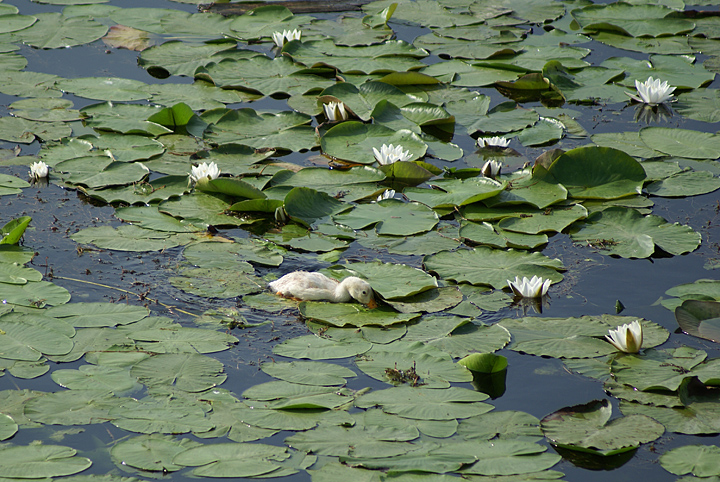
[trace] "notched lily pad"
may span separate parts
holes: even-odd
[[[546,436],[553,444],[563,448],[582,451],[607,456],[613,455],[635,449],[642,443],[650,442],[660,437],[666,431],[663,426],[647,416],[639,415],[632,415],[608,421],[612,414],[612,408],[608,400],[604,399],[570,407],[566,407],[543,418],[541,422],[541,427]]]

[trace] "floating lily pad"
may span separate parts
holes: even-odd
[[[39,361],[42,354],[51,355],[65,355],[72,349],[73,343],[69,337],[56,331],[32,324],[0,320],[0,329],[2,333],[0,337],[0,351],[4,358],[27,361]]]
[[[611,5],[591,5],[571,11],[573,18],[586,30],[609,30],[634,37],[675,35],[691,31],[695,26],[692,21],[682,18],[674,18],[674,10],[663,5],[634,5],[622,3]]]
[[[398,313],[389,308],[379,307],[374,309],[370,309],[358,304],[340,303],[325,303],[305,301],[299,304],[300,313],[306,318],[318,320],[333,326],[342,327],[347,325],[359,327],[370,325],[385,326],[410,321],[420,316],[416,313]]]
[[[526,253],[514,250],[504,251],[481,247],[471,250],[459,250],[455,252],[444,251],[437,254],[425,257],[424,262],[426,268],[437,273],[443,278],[459,282],[467,282],[478,285],[489,285],[497,289],[501,289],[508,286],[507,280],[512,279],[516,276],[525,277],[538,276],[558,282],[562,280],[563,276],[555,270],[563,269],[562,263],[558,260],[549,258],[538,253]]]
[[[280,253],[280,249],[271,244],[259,239],[249,238],[237,238],[232,243],[224,242],[213,242],[195,243],[185,248],[183,254],[189,262],[199,267],[208,268],[229,268],[237,264],[238,267],[243,266],[248,262],[265,266],[279,266],[283,261],[283,257]]]
[[[191,392],[198,392],[221,384],[226,380],[226,375],[222,373],[223,369],[222,363],[209,357],[197,354],[160,354],[142,361],[132,367],[131,374],[148,386],[169,385]]]
[[[156,434],[151,434],[134,437],[120,442],[112,447],[110,452],[113,459],[117,464],[126,465],[143,470],[158,472],[173,472],[179,470],[184,466],[173,464],[172,459],[178,454],[190,448],[202,445],[187,438],[177,439],[172,436]]]
[[[191,268],[181,272],[182,276],[170,277],[168,280],[170,284],[184,291],[209,298],[231,298],[259,292],[265,289],[265,284],[261,279],[249,274],[230,269],[212,268]]]
[[[67,48],[88,43],[101,38],[107,33],[109,28],[93,20],[89,17],[66,17],[58,13],[35,13],[37,20],[32,26],[15,33],[21,38],[23,42],[34,47],[46,49]]]
[[[659,461],[663,468],[676,475],[683,475],[689,473],[698,477],[711,477],[720,475],[720,466],[717,462],[720,451],[720,447],[713,445],[689,445],[675,448],[667,452],[660,457]]]
[[[635,449],[642,443],[650,442],[660,437],[665,431],[664,427],[650,418],[642,415],[632,415],[608,421],[612,414],[612,408],[608,400],[604,399],[577,406],[567,407],[546,416],[541,422],[541,426],[545,434],[555,445],[573,450],[578,450],[608,456]]]
[[[13,436],[18,430],[18,426],[10,416],[5,414],[0,414],[0,440],[5,440]]]
[[[639,212],[633,209],[618,207],[611,207],[603,211],[592,214],[580,228],[570,235],[575,242],[587,242],[608,253],[628,258],[645,258],[651,256],[655,251],[655,244],[659,247],[670,254],[677,255],[693,251],[700,245],[701,236],[690,227],[684,225],[667,223],[663,218],[653,215],[642,216]]]
[[[322,192],[318,192],[313,189],[302,187],[296,187],[291,190],[285,198],[285,211],[289,217],[295,218],[306,224],[310,225],[329,216],[342,212],[348,209],[348,205]]]
[[[73,448],[56,445],[33,444],[25,446],[13,445],[7,445],[0,448],[0,468],[4,476],[11,478],[17,477],[22,478],[32,478],[55,477],[76,474],[92,466],[92,461],[88,458],[76,456],[77,451]]]
[[[120,403],[121,399],[114,397],[111,391],[103,390],[67,390],[49,394],[29,400],[25,405],[24,413],[30,420],[46,424],[69,425],[82,425],[103,423],[113,418],[109,415],[109,411]]]
[[[160,433],[175,434],[191,432],[207,432],[215,426],[210,419],[206,417],[206,412],[211,408],[206,404],[180,399],[147,397],[141,400],[129,399],[123,400],[121,404],[111,410],[112,423],[122,429],[145,434]]]
[[[547,171],[568,189],[570,196],[582,199],[613,199],[641,193],[642,185],[646,175],[640,163],[619,149],[590,146],[573,149],[564,153],[554,161]]]
[[[174,234],[164,233],[131,225],[123,225],[115,229],[109,226],[104,226],[96,228],[86,228],[71,236],[74,241],[83,244],[93,244],[99,248],[112,249],[122,251],[158,251],[190,243],[194,238],[188,234]]]
[[[715,159],[720,157],[720,136],[703,132],[684,129],[675,129],[660,127],[648,127],[640,130],[640,137],[645,144],[652,147],[657,150],[669,155],[697,159]]]
[[[320,362],[307,362],[295,361],[287,363],[266,363],[261,366],[261,370],[270,375],[280,379],[299,384],[308,385],[321,385],[326,386],[339,385],[343,385],[347,383],[346,377],[354,377],[355,373],[351,370],[347,368],[332,364]]]
[[[373,392],[364,395],[355,401],[355,405],[361,408],[369,408],[377,405],[385,412],[416,420],[449,420],[457,418],[466,418],[491,411],[493,406],[481,402],[487,399],[487,395],[458,387],[454,387],[446,389],[432,389],[401,386]]]
[[[624,414],[641,414],[651,417],[664,425],[668,431],[686,434],[717,434],[720,430],[720,411],[718,403],[720,400],[716,390],[699,390],[691,394],[681,388],[680,392],[683,407],[674,407],[652,406],[643,404],[621,401],[620,408]]]
[[[675,317],[682,330],[686,333],[696,337],[703,338],[720,343],[720,303],[713,301],[685,300],[680,307],[675,308]]]
[[[130,376],[127,369],[122,368],[102,367],[91,365],[83,365],[77,370],[54,370],[51,376],[53,380],[61,386],[69,389],[90,390],[107,390],[116,393],[120,393],[128,391],[134,388],[141,388],[135,378]]]
[[[454,316],[436,316],[424,316],[420,321],[408,327],[408,331],[403,340],[408,341],[421,341],[426,344],[446,352],[457,358],[463,357],[472,352],[479,352],[486,353],[493,352],[505,346],[510,340],[510,335],[508,331],[499,325],[486,325],[474,323],[467,319]]]
[[[90,327],[115,326],[133,323],[149,315],[148,307],[111,303],[85,303],[79,302],[50,308],[45,311],[45,315],[57,318],[60,318],[76,327]]]
[[[714,385],[720,384],[717,374],[712,372],[720,365],[720,360],[713,359],[703,363],[706,353],[686,347],[682,347],[672,350],[646,350],[644,356],[625,357],[618,361],[618,367],[613,371],[616,381],[632,386],[639,390],[677,390],[686,378],[697,377],[701,382]],[[620,367],[629,369],[620,371]],[[683,367],[679,371],[678,367]]]
[[[648,193],[656,196],[667,197],[681,197],[705,194],[720,189],[720,180],[711,173],[706,171],[688,171],[679,173],[665,179],[651,183],[646,188]]]
[[[219,443],[221,444],[202,445],[182,452],[174,457],[173,462],[180,465],[198,467],[191,472],[196,476],[207,477],[240,477],[259,476],[273,471],[281,467],[279,462],[289,457],[284,447],[261,444],[239,443]]]
[[[366,341],[359,340],[355,341],[350,340],[346,341],[341,341],[324,338],[313,335],[308,335],[300,337],[296,337],[278,344],[273,347],[273,353],[283,356],[295,358],[306,358],[316,360],[342,358],[357,355],[363,353],[371,348],[372,344]]]
[[[379,203],[359,205],[348,213],[333,216],[333,220],[337,223],[348,226],[354,229],[362,229],[375,224],[378,235],[408,236],[431,230],[439,221],[438,215],[431,209],[421,203],[404,203],[400,201],[387,199]]]
[[[431,184],[432,189],[412,188],[405,189],[404,193],[409,199],[423,203],[431,207],[445,207],[460,206],[473,203],[496,195],[506,188],[506,183],[502,183],[486,177],[480,177],[462,180],[458,179],[442,180],[436,181]]]
[[[232,345],[237,343],[238,339],[230,334],[206,329],[176,326],[143,330],[130,330],[127,336],[135,341],[139,348],[149,352],[158,353],[212,353],[227,350]]]
[[[413,160],[423,156],[427,148],[426,144],[414,133],[408,130],[396,131],[387,127],[371,124],[366,124],[355,121],[346,121],[330,128],[321,139],[321,146],[324,153],[331,157],[350,162],[362,164],[371,164],[376,162],[373,152],[373,148],[380,149],[383,144],[396,146],[400,145],[404,151],[409,151],[412,157],[407,160]]]

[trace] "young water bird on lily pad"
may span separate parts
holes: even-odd
[[[369,283],[357,277],[346,277],[341,282],[317,272],[296,271],[287,274],[275,281],[269,283],[269,288],[280,296],[297,300],[329,301],[337,303],[349,302],[352,298],[372,309],[377,307],[372,288]]]

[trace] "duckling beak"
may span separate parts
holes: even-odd
[[[375,309],[378,306],[375,300],[373,299],[372,299],[367,303],[367,307],[371,309]]]

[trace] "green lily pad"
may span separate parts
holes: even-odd
[[[178,439],[172,436],[157,434],[150,434],[133,437],[120,442],[112,447],[110,453],[116,464],[125,465],[146,471],[163,472],[173,472],[179,470],[184,466],[174,464],[172,461],[175,456],[184,451],[202,444],[186,438]]]
[[[462,293],[454,287],[442,287],[442,288],[427,290],[402,300],[385,300],[385,302],[392,306],[396,310],[403,313],[416,313],[421,312],[434,313],[444,311],[455,306],[461,302],[463,297]]]
[[[363,340],[352,340],[342,341],[319,337],[315,335],[305,335],[307,336],[296,337],[275,345],[273,348],[273,353],[283,356],[295,358],[306,358],[314,360],[333,359],[345,358],[363,353],[371,348],[372,344]]]
[[[174,457],[173,462],[180,465],[198,467],[191,472],[196,476],[207,477],[246,477],[263,475],[280,468],[279,462],[289,457],[286,448],[271,445],[243,443],[221,443],[198,446],[182,452]]]
[[[654,215],[642,216],[637,210],[619,207],[612,207],[591,215],[581,227],[570,235],[574,242],[588,242],[594,247],[598,247],[604,252],[628,258],[645,258],[651,256],[655,251],[655,244],[659,247],[670,254],[677,255],[693,251],[700,245],[701,236],[690,227],[684,225],[667,223],[663,218]]]
[[[147,307],[113,303],[87,303],[79,302],[50,308],[45,311],[45,315],[56,318],[60,318],[76,327],[100,327],[107,326],[112,327],[136,322],[150,314]]]
[[[137,63],[153,74],[189,76],[193,76],[198,67],[204,66],[211,62],[216,61],[213,57],[217,53],[231,50],[235,52],[238,41],[227,39],[223,41],[217,41],[199,44],[191,44],[179,41],[169,41],[142,51]]]
[[[145,434],[160,433],[174,434],[191,432],[207,432],[215,426],[210,419],[206,417],[206,412],[210,409],[208,405],[181,399],[147,397],[141,400],[127,399],[110,411],[111,423],[122,429]]]
[[[310,225],[327,217],[344,211],[348,209],[348,205],[334,198],[323,192],[319,192],[313,189],[302,187],[296,187],[291,190],[285,198],[285,211],[287,215],[304,223]]]
[[[25,43],[34,47],[45,49],[67,48],[92,42],[104,36],[109,28],[87,17],[66,17],[58,13],[35,13],[37,20],[32,26],[14,33]]]
[[[198,354],[187,354],[160,354],[142,361],[132,367],[131,374],[147,386],[170,385],[191,392],[197,392],[220,385],[225,381],[226,375],[222,373],[223,369],[222,363],[211,358]]]
[[[211,268],[193,268],[183,270],[180,276],[168,278],[169,283],[181,290],[201,296],[212,298],[232,298],[262,291],[265,287],[265,283],[261,279],[250,274],[231,269]]]
[[[280,148],[295,151],[310,149],[317,145],[317,139],[313,128],[307,126],[311,121],[311,117],[292,111],[287,111],[275,113],[257,113],[254,109],[245,108],[236,110],[220,109],[216,111],[207,111],[200,117],[205,121],[212,124],[204,131],[204,136],[207,140],[220,144],[244,144],[258,149],[265,148]],[[219,114],[218,118],[210,118]]]
[[[608,422],[612,413],[612,408],[608,400],[604,399],[570,407],[566,407],[544,417],[541,422],[541,426],[546,436],[554,444],[564,448],[594,453],[605,456],[612,455],[635,449],[642,443],[650,442],[660,437],[666,431],[663,426],[650,418],[642,415],[631,415]]]
[[[197,243],[187,246],[182,253],[188,261],[196,266],[204,268],[222,268],[229,269],[235,266],[244,268],[248,262],[265,266],[278,267],[283,261],[283,257],[280,253],[281,250],[271,243],[259,239],[249,238],[236,238],[233,243],[221,242],[209,242]]]
[[[413,132],[405,129],[397,131],[380,125],[362,123],[355,121],[347,121],[338,124],[329,129],[321,139],[321,146],[324,153],[331,157],[350,162],[362,164],[371,164],[376,162],[373,152],[373,148],[379,149],[383,144],[396,146],[400,145],[404,151],[409,151],[412,157],[408,160],[418,159],[426,153],[427,145]]]
[[[164,233],[131,225],[123,225],[115,229],[109,226],[104,226],[96,228],[87,228],[78,232],[70,237],[75,241],[82,244],[92,244],[100,248],[111,249],[122,251],[158,251],[190,243],[195,238],[188,234],[174,234]]]
[[[715,89],[700,89],[679,95],[677,103],[673,105],[673,109],[681,115],[698,121],[714,123],[720,121],[720,97]]]
[[[0,440],[5,440],[13,436],[17,432],[18,426],[12,418],[8,415],[4,414],[0,414]]]
[[[603,338],[610,330],[637,318],[630,317],[604,315],[600,317],[584,316],[580,318],[542,318],[526,317],[515,320],[507,318],[501,321],[500,325],[508,329],[513,336],[513,342],[510,348],[514,350],[541,356],[549,356],[567,358],[592,358],[612,353],[617,350]],[[664,342],[669,336],[668,332],[659,325],[640,319],[644,333],[643,347],[656,346]]]
[[[77,370],[54,370],[51,376],[54,381],[60,386],[71,389],[88,390],[105,390],[117,393],[125,392],[135,388],[140,388],[135,378],[130,376],[127,369],[110,367],[102,367],[91,365],[83,365]]]
[[[310,91],[318,91],[334,84],[334,81],[320,76],[303,73],[303,66],[295,63],[287,57],[278,57],[274,59],[261,55],[257,55],[250,58],[232,59],[227,59],[205,64],[197,69],[194,74],[196,78],[204,80],[224,89],[238,89],[247,91],[251,93],[259,93],[267,96],[275,94],[300,95]],[[242,76],[235,75],[239,71],[245,72]]]
[[[639,163],[624,152],[617,149],[591,146],[573,149],[566,152],[556,159],[547,171],[568,189],[570,196],[582,199],[613,199],[641,193],[642,185],[646,177],[645,171]]]
[[[431,209],[421,203],[404,203],[400,201],[388,199],[374,204],[357,205],[351,212],[333,216],[333,220],[337,223],[348,226],[354,229],[362,229],[372,225],[376,225],[377,234],[393,236],[409,236],[431,230],[439,221],[438,215]]]
[[[651,417],[664,425],[667,431],[688,434],[715,434],[720,432],[720,424],[718,423],[720,412],[718,403],[720,400],[715,390],[701,390],[690,393],[681,387],[680,391],[682,407],[673,407],[653,406],[636,403],[621,401],[620,408],[624,414],[641,414]]]
[[[403,193],[411,200],[423,203],[434,208],[439,207],[445,207],[460,206],[473,203],[488,198],[492,197],[504,190],[507,184],[503,182],[502,183],[486,177],[477,177],[479,178],[438,180],[431,184],[432,189],[411,188],[405,189]]]
[[[516,276],[525,277],[538,276],[558,282],[562,280],[563,276],[555,270],[563,269],[562,263],[558,260],[549,258],[538,253],[526,253],[514,250],[503,251],[483,247],[479,247],[472,250],[461,250],[454,252],[445,251],[425,257],[424,264],[427,269],[436,273],[443,278],[459,282],[467,282],[478,285],[489,285],[497,289],[501,289],[508,286],[507,280],[512,279]]]
[[[28,478],[56,477],[75,474],[83,471],[92,465],[92,461],[88,458],[76,456],[77,451],[73,448],[56,445],[32,444],[27,446],[13,445],[6,445],[0,449],[0,468],[4,476],[11,478],[15,477]]]
[[[127,336],[135,341],[138,347],[146,351],[156,353],[212,353],[227,350],[239,340],[230,334],[206,329],[176,326],[141,330],[130,330]],[[129,325],[128,329],[133,328]]]
[[[682,18],[675,18],[672,14],[676,11],[663,5],[634,5],[623,3],[611,5],[591,5],[572,11],[572,16],[586,31],[607,30],[634,37],[661,36],[675,35],[691,31],[695,26],[692,21]]]
[[[673,156],[684,157],[696,159],[715,159],[720,157],[720,136],[703,132],[683,129],[674,129],[659,127],[647,127],[640,131],[640,137],[644,143],[666,154]]]
[[[681,329],[686,333],[696,337],[703,338],[720,343],[720,303],[713,301],[685,300],[680,307],[675,308],[675,317]]]
[[[358,304],[342,303],[326,303],[305,301],[299,304],[300,313],[306,318],[318,320],[333,326],[342,327],[346,325],[360,327],[368,325],[374,325],[385,326],[410,321],[420,316],[416,313],[398,313],[391,309],[380,306],[374,309],[370,309]]]
[[[386,413],[398,415],[415,420],[450,420],[458,418],[466,418],[482,414],[492,410],[492,406],[481,402],[487,399],[487,395],[458,387],[454,387],[446,389],[434,389],[401,386],[368,393],[357,399],[355,405],[361,408],[369,408],[377,405]]]
[[[416,323],[408,327],[408,331],[403,340],[412,342],[419,341],[448,353],[454,357],[459,358],[465,356],[469,353],[476,352],[490,353],[503,348],[510,340],[510,333],[500,325],[487,325],[474,323],[467,319],[454,316],[426,316]]]
[[[709,172],[705,171],[688,171],[679,173],[665,179],[651,183],[646,188],[647,192],[652,195],[664,197],[681,197],[705,194],[720,189],[720,180]]]
[[[639,390],[677,390],[686,378],[696,377],[703,383],[715,385],[720,383],[717,374],[712,371],[717,370],[720,360],[715,359],[704,362],[705,352],[701,352],[684,347],[673,350],[646,350],[643,356],[637,356],[625,357],[617,361],[618,365],[614,373],[616,381],[632,386]],[[625,371],[619,369],[628,367]]]
[[[44,327],[31,324],[0,320],[0,329],[3,333],[0,337],[0,350],[3,358],[27,361],[35,361],[40,360],[42,354],[51,355],[65,355],[72,349],[73,343],[69,337],[53,330],[49,330]]]
[[[113,396],[112,392],[105,390],[66,390],[31,399],[25,404],[24,413],[30,420],[45,424],[68,425],[82,425],[103,423],[113,418],[109,415],[109,411],[123,400]]]
[[[577,204],[565,207],[559,206],[552,208],[548,208],[543,211],[531,214],[526,214],[519,217],[505,217],[498,223],[498,227],[508,231],[512,231],[529,234],[536,234],[550,231],[561,232],[571,224],[588,216],[587,209],[581,205]]]
[[[287,363],[274,362],[261,365],[261,370],[271,376],[290,382],[305,385],[320,385],[324,386],[343,385],[347,383],[346,377],[353,377],[357,375],[350,369],[329,363],[309,361],[311,362],[294,361]]]
[[[667,452],[660,457],[659,461],[663,468],[674,474],[678,475],[691,474],[698,477],[705,477],[720,476],[720,465],[717,461],[720,454],[720,447],[713,445],[687,445],[689,446],[677,447]]]

